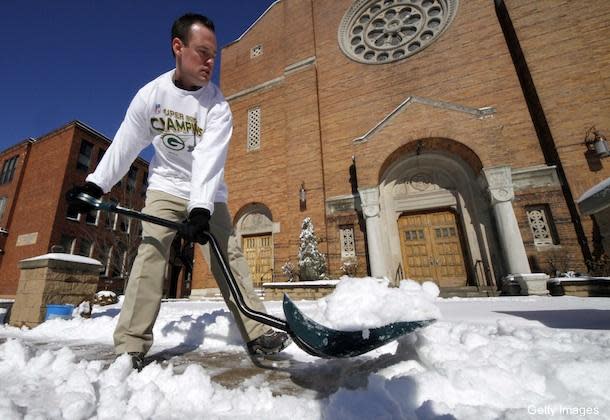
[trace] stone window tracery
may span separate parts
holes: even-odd
[[[533,236],[535,245],[552,245],[557,243],[554,233],[554,228],[549,209],[546,205],[542,205],[538,206],[529,206],[526,211],[530,228]]]
[[[458,0],[361,0],[355,2],[343,17],[339,29],[339,43],[342,50],[349,58],[362,63],[371,64],[380,64],[392,62],[406,58],[424,49],[438,38],[448,28],[456,13],[458,5]]]
[[[352,258],[356,257],[355,248],[354,231],[353,226],[340,226],[341,251],[341,258],[343,259]]]
[[[250,151],[256,150],[260,148],[261,111],[260,106],[258,106],[248,110],[247,135],[247,150]]]
[[[255,58],[262,55],[263,53],[263,48],[262,43],[251,48],[250,53],[250,59]]]

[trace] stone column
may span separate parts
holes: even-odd
[[[359,194],[361,199],[363,215],[366,221],[367,243],[371,273],[372,277],[385,277],[385,268],[381,230],[379,191],[378,187],[367,188],[359,189]]]
[[[505,167],[483,168],[488,185],[492,206],[498,229],[500,243],[508,266],[508,270],[510,274],[527,274],[531,272],[522,238],[518,224],[512,205],[514,194],[510,167],[504,166]]]

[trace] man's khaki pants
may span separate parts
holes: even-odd
[[[148,352],[153,342],[153,327],[159,312],[162,297],[165,269],[169,256],[171,244],[176,234],[174,230],[142,221],[143,232],[141,244],[133,264],[117,326],[114,333],[115,350],[117,354],[128,352]],[[253,289],[248,266],[233,230],[231,218],[226,203],[215,203],[215,208],[210,221],[210,231],[216,238],[222,251],[225,255],[247,305],[254,310],[266,313],[265,307]],[[231,295],[225,278],[215,258],[210,262],[209,246],[202,246],[205,259],[210,267],[225,301],[233,315],[243,337],[246,342],[258,337],[271,328],[265,326],[242,315],[238,310]],[[148,190],[144,213],[178,222],[184,221],[187,216],[187,200],[160,191]]]

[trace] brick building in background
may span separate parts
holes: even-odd
[[[16,293],[19,276],[19,261],[50,252],[56,246],[61,246],[65,252],[95,258],[102,262],[105,271],[101,275],[99,288],[122,292],[136,250],[140,240],[141,224],[113,214],[95,212],[85,215],[80,215],[70,210],[64,198],[66,193],[73,185],[82,183],[87,175],[94,169],[110,143],[109,139],[81,122],[75,121],[36,139],[31,138],[0,153],[0,164],[2,168],[0,179],[0,226],[3,232],[0,243],[0,297],[12,297]],[[148,162],[138,158],[120,184],[114,187],[108,198],[130,208],[142,209],[147,182]],[[167,295],[175,296],[189,293],[179,280],[180,266],[172,256],[172,263],[168,269]]]
[[[235,127],[225,175],[230,192],[229,204],[257,285],[265,281],[284,280],[281,267],[287,261],[296,262],[302,220],[311,216],[334,278],[341,274],[341,266],[356,259],[359,274],[437,281],[442,288],[471,286],[496,287],[506,274],[568,270],[587,271],[587,263],[602,255],[600,232],[591,216],[581,216],[576,201],[584,192],[610,176],[610,160],[584,140],[593,127],[610,134],[610,1],[593,0],[573,13],[574,3],[567,0],[334,0],[277,0],[240,38],[222,49],[221,88],[232,108]],[[194,288],[215,287],[209,278],[195,278]]]

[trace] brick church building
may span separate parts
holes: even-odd
[[[602,257],[602,237],[609,237],[607,225],[580,211],[577,201],[587,190],[610,177],[610,161],[603,135],[610,132],[610,1],[592,0],[583,5],[569,0],[278,0],[238,39],[222,49],[221,88],[232,107],[235,127],[226,173],[234,221],[252,268],[255,284],[286,280],[281,267],[288,261],[296,264],[302,220],[311,217],[332,277],[337,278],[347,265],[357,263],[357,274],[421,280],[434,279],[442,289],[470,286],[496,288],[507,274],[574,270],[586,272]],[[215,287],[208,276],[194,276],[194,289]]]

